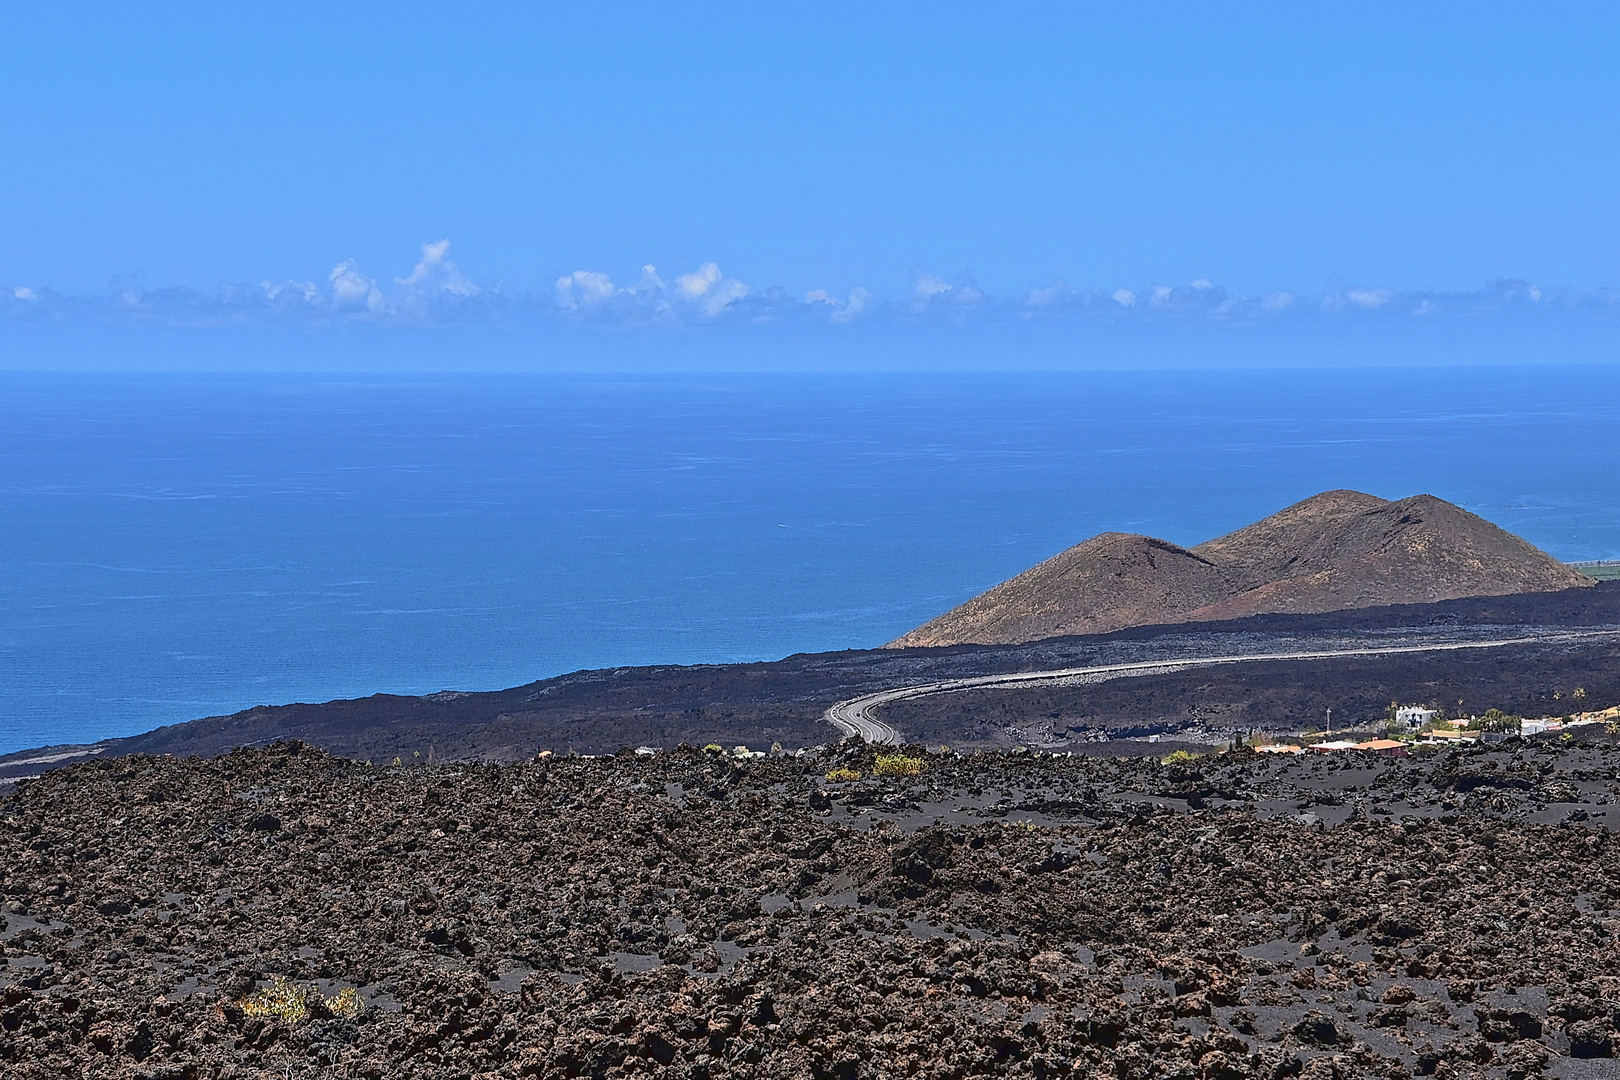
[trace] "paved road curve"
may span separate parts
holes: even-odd
[[[892,702],[984,687],[1020,687],[1048,681],[1095,675],[1136,676],[1167,673],[1191,668],[1250,662],[1308,660],[1494,648],[1518,644],[1545,643],[1620,636],[1620,630],[1597,630],[1523,636],[1493,640],[1346,649],[1185,658],[951,679],[879,691],[838,702],[826,711],[823,718],[847,735],[859,735],[869,743],[896,745],[901,741],[899,732],[873,715],[876,709]]]

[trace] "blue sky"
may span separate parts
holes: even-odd
[[[641,350],[715,322],[775,326],[743,337],[822,353],[882,322],[873,355],[932,349],[927,328],[972,325],[995,342],[1032,319],[1061,363],[1087,331],[1117,342],[1086,354],[1133,364],[1149,324],[1290,322],[1256,353],[1287,339],[1357,349],[1346,319],[1381,319],[1376,351],[1422,360],[1435,332],[1407,330],[1418,314],[1529,325],[1516,358],[1609,359],[1620,278],[1619,8],[1600,4],[1116,5],[664,5],[5,5],[0,72],[6,152],[0,159],[0,366],[95,366],[139,328],[141,361],[209,364],[210,333],[231,326],[273,365],[280,329],[315,330],[330,364],[380,347],[353,326],[498,325],[506,364],[564,362],[522,350],[579,325],[621,326]],[[591,362],[609,363],[618,345],[595,336]],[[1168,348],[1199,349],[1197,333]]]

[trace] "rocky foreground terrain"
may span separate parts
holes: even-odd
[[[292,743],[205,760],[134,756],[75,765],[24,783],[0,804],[0,1075],[10,1078],[629,1076],[842,1078],[928,1076],[1134,1077],[1599,1076],[1620,1047],[1619,749],[1598,725],[1569,740],[1508,744],[1401,760],[1319,755],[1289,759],[1243,751],[1178,764],[1014,753],[925,755],[914,747],[884,761],[858,742],[794,756],[735,761],[712,750],[428,768],[366,766]],[[306,1014],[263,1015],[261,991],[311,996]]]

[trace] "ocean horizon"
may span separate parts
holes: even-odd
[[[258,705],[393,693],[499,689],[583,668],[767,660],[798,652],[875,647],[1046,557],[1103,530],[1142,532],[1190,545],[1242,526],[1323,489],[1354,488],[1392,499],[1427,491],[1481,515],[1567,561],[1620,558],[1620,478],[1612,464],[1620,414],[1620,367],[1470,368],[904,374],[410,375],[0,373],[0,678],[0,751],[101,739]]]

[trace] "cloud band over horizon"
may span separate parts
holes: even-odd
[[[1155,284],[1077,289],[1062,281],[1028,288],[1021,296],[991,296],[967,277],[950,280],[926,270],[914,271],[910,294],[893,298],[857,285],[841,296],[819,288],[797,296],[779,287],[758,288],[727,274],[713,260],[667,278],[648,264],[633,283],[621,284],[601,270],[580,269],[559,275],[550,289],[512,290],[497,282],[476,282],[451,261],[448,239],[422,244],[420,258],[407,273],[389,278],[372,277],[353,258],[338,262],[322,280],[224,284],[212,293],[182,287],[148,288],[117,283],[101,294],[69,294],[31,283],[0,287],[0,328],[157,327],[181,333],[189,329],[291,327],[300,329],[450,327],[611,331],[617,329],[666,336],[688,328],[745,327],[791,339],[795,327],[846,336],[861,327],[892,336],[910,331],[959,331],[989,335],[1041,331],[1050,338],[1111,332],[1119,336],[1158,328],[1210,333],[1220,328],[1301,331],[1326,337],[1371,327],[1391,336],[1413,336],[1402,327],[1514,325],[1578,329],[1602,341],[1596,360],[1620,357],[1608,344],[1620,328],[1620,289],[1551,289],[1518,279],[1496,279],[1471,292],[1408,290],[1332,281],[1313,294],[1281,290],[1249,294],[1201,278],[1182,285]]]
[[[846,324],[866,319],[972,318],[1057,319],[1079,316],[1110,319],[1196,315],[1217,322],[1241,322],[1313,313],[1384,313],[1421,317],[1446,313],[1475,315],[1508,310],[1620,315],[1620,289],[1545,289],[1527,280],[1499,278],[1472,292],[1404,290],[1331,281],[1314,295],[1283,290],[1251,295],[1200,278],[1180,286],[1160,283],[1109,288],[1073,288],[1062,280],[1029,288],[1020,296],[990,296],[966,277],[953,282],[927,270],[914,270],[912,294],[896,299],[857,285],[843,298],[819,288],[798,297],[779,287],[756,288],[726,274],[711,260],[666,282],[654,265],[643,266],[638,282],[621,286],[602,270],[578,269],[558,277],[552,290],[508,290],[498,282],[476,283],[448,258],[449,240],[422,244],[422,256],[407,275],[384,282],[367,275],[353,258],[336,263],[324,282],[288,280],[222,284],[213,294],[185,287],[147,287],[117,283],[101,294],[68,294],[37,283],[0,287],[0,312],[9,317],[95,315],[172,320],[177,326],[222,316],[313,321],[459,321],[513,313],[544,314],[569,320],[649,326],[735,319],[753,321],[805,317]]]

